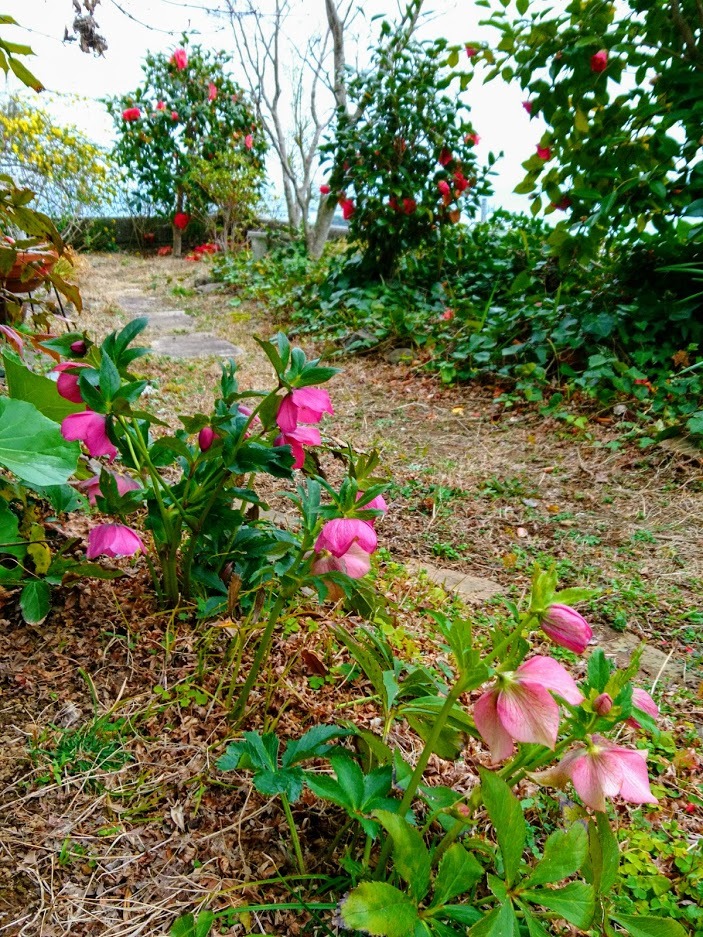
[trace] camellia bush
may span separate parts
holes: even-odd
[[[354,120],[344,113],[339,114],[334,137],[321,149],[331,168],[328,182],[320,189],[324,197],[337,199],[343,215],[349,223],[351,237],[361,244],[366,275],[376,278],[394,274],[399,257],[437,238],[441,229],[475,213],[481,196],[490,192],[485,173],[479,169],[476,153],[481,140],[470,121],[468,104],[461,98],[469,75],[458,70],[459,50],[443,40],[434,42],[409,42],[399,51],[390,51],[383,42],[374,54],[369,69],[351,79],[348,89],[350,101],[364,107],[362,120]],[[390,26],[384,22],[383,40],[390,34]],[[490,167],[495,159],[490,153],[486,161]]]
[[[600,244],[612,234],[634,241],[649,226],[665,234],[683,217],[703,216],[703,161],[700,154],[703,113],[703,17],[698,0],[652,3],[630,0],[616,5],[595,0],[548,7],[523,0],[497,5],[488,21],[501,35],[495,49],[481,48],[473,61],[488,64],[488,80],[498,77],[518,81],[525,93],[523,105],[533,120],[543,120],[546,126],[538,146],[524,164],[526,175],[515,191],[533,196],[532,211],[562,211],[567,214],[552,233],[552,244],[565,264],[573,257],[588,260],[596,257]]]
[[[174,231],[174,254],[180,257],[182,236],[195,209],[204,210],[217,205],[217,199],[204,188],[193,185],[194,172],[200,160],[215,161],[219,154],[234,149],[241,151],[244,176],[248,180],[251,172],[259,180],[266,146],[263,133],[243,92],[226,71],[227,55],[188,45],[184,36],[183,45],[171,54],[148,55],[143,66],[144,82],[135,91],[107,102],[108,109],[114,118],[118,137],[114,152],[117,162],[124,167],[135,188],[131,197],[137,212],[144,203],[172,219]]]

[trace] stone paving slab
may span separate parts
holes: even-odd
[[[217,337],[213,333],[199,332],[191,332],[190,334],[180,335],[163,334],[153,340],[150,347],[153,352],[159,354],[177,358],[190,358],[207,356],[232,357],[241,357],[244,353],[243,349]]]
[[[449,591],[458,593],[464,601],[483,602],[504,591],[501,585],[489,579],[468,575],[454,569],[444,569],[423,561],[410,560],[406,564],[408,568],[413,571],[425,570],[430,581],[441,585]]]

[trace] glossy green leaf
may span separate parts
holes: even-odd
[[[0,464],[29,485],[47,486],[64,484],[76,470],[79,452],[78,442],[67,442],[63,437],[57,424],[47,418],[28,402],[0,397]]]

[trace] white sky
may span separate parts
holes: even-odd
[[[184,30],[195,34],[194,41],[217,49],[234,50],[230,21],[207,14],[206,7],[219,5],[213,0],[102,0],[94,15],[110,47],[102,59],[80,53],[77,42],[63,44],[64,27],[72,23],[74,14],[71,0],[3,0],[3,10],[16,18],[23,28],[3,28],[5,38],[30,44],[37,55],[28,65],[56,97],[43,101],[59,120],[72,122],[98,143],[109,145],[112,138],[112,123],[99,99],[131,90],[141,82],[141,63],[147,51],[173,50]],[[512,195],[512,189],[524,175],[520,163],[531,154],[543,130],[539,118],[530,122],[520,103],[524,97],[517,85],[506,86],[499,78],[485,87],[475,78],[467,91],[474,125],[481,138],[478,155],[503,151],[493,183],[496,194],[491,205],[526,211],[529,205],[527,197]],[[426,0],[426,9],[435,14],[423,27],[423,36],[442,35],[453,42],[496,41],[497,32],[477,25],[487,10],[475,7],[470,0]],[[296,0],[300,10],[292,20],[290,42],[303,46],[306,36],[325,27],[324,0]],[[366,23],[359,19],[357,28],[376,33],[379,24],[368,22],[374,13],[383,12],[393,19],[397,6],[395,0],[365,0],[363,6]],[[245,87],[236,58],[233,52],[232,72]],[[273,187],[279,186],[275,164],[270,164]],[[271,8],[271,0],[263,0],[257,6],[264,13]]]

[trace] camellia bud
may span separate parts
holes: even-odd
[[[78,356],[82,356],[86,354],[87,350],[87,346],[86,342],[82,339],[77,340],[70,345],[70,349],[72,353]]]
[[[593,709],[596,714],[600,716],[604,716],[608,714],[612,708],[613,704],[613,701],[609,694],[605,693],[601,693],[593,702]]]
[[[205,452],[210,448],[216,436],[214,430],[209,426],[204,426],[199,433],[198,440],[201,451]]]

